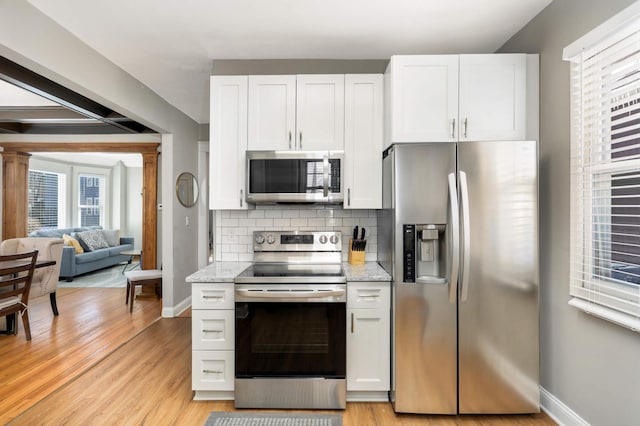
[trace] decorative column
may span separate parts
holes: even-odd
[[[142,269],[157,269],[157,169],[158,153],[154,148],[154,152],[142,152],[143,162],[143,189],[142,194],[143,198],[142,253]]]
[[[2,240],[27,236],[28,210],[28,180],[29,158],[32,154],[16,151],[4,151],[2,154],[3,168],[2,197]]]

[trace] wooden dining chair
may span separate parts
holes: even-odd
[[[0,316],[4,316],[15,315],[17,312],[21,314],[26,337],[26,340],[31,340],[31,335],[28,312],[28,301],[30,288],[34,273],[34,267],[36,262],[38,250],[6,255],[0,255]],[[14,334],[17,334],[17,320],[14,326]]]

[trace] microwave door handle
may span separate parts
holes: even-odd
[[[323,189],[323,197],[327,199],[329,192],[329,159],[328,155],[324,155],[323,166],[323,180],[324,184]]]

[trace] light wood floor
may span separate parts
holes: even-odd
[[[0,423],[10,422],[16,425],[103,425],[108,424],[203,425],[210,411],[235,411],[232,402],[193,401],[191,387],[191,321],[188,313],[180,318],[155,320],[160,312],[160,306],[153,298],[137,299],[132,316],[124,306],[124,289],[64,289],[59,298],[60,316],[52,321],[50,312],[34,306],[32,310],[32,343],[26,343],[21,328],[18,336],[0,336],[0,374],[2,398],[0,402]],[[440,416],[396,415],[389,403],[348,403],[343,415],[343,426],[378,425],[514,425],[550,425],[555,423],[545,414],[517,416]],[[13,376],[6,373],[9,366],[17,363],[26,368],[26,374]],[[10,347],[17,352],[14,356]]]

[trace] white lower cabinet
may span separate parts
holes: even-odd
[[[351,401],[366,400],[374,401],[379,400],[388,400],[388,393],[390,386],[390,283],[382,282],[359,282],[348,284],[347,319],[347,399]]]
[[[235,365],[234,367],[235,319],[235,311],[233,293],[234,283],[192,283],[192,388],[195,392],[194,400],[225,399],[233,399]]]
[[[234,391],[234,351],[196,351],[194,350],[192,354],[192,386],[194,391]]]

